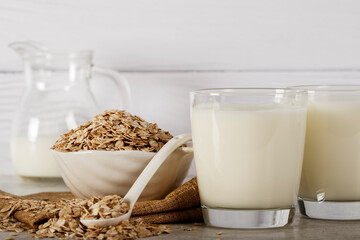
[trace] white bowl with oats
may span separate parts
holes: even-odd
[[[98,115],[90,122],[66,133],[54,144],[52,152],[57,163],[62,177],[65,183],[76,197],[87,198],[94,196],[116,195],[124,196],[145,167],[166,142],[172,138],[171,134],[158,128],[156,124],[149,123],[138,117],[123,111],[111,110]],[[192,147],[183,146],[175,150],[160,167],[150,181],[139,198],[140,201],[146,200],[161,199],[174,189],[181,185],[186,176],[193,157]]]

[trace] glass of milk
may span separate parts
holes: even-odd
[[[331,85],[327,86],[304,86],[292,87],[292,89],[308,90],[308,112],[304,161],[301,184],[299,192],[299,205],[302,214],[312,218],[342,220],[360,219],[360,85]]]
[[[229,228],[272,228],[284,226],[292,222],[300,181],[303,157],[306,123],[306,91],[275,89],[209,89],[191,92],[191,118],[195,163],[202,207],[205,223],[210,226]]]

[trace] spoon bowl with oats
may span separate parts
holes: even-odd
[[[114,218],[102,219],[80,219],[81,223],[88,227],[93,227],[95,226],[100,227],[104,227],[118,224],[122,221],[130,218],[133,208],[139,197],[142,192],[154,174],[171,153],[179,147],[192,139],[191,134],[183,134],[175,137],[165,144],[149,163],[140,175],[132,186],[129,191],[124,198],[124,202],[127,202],[129,206],[129,210],[124,214],[120,216]]]

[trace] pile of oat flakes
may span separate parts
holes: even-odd
[[[57,151],[70,152],[88,150],[104,150],[108,151],[125,150],[138,150],[150,152],[158,152],[165,143],[173,137],[170,133],[162,130],[156,124],[150,123],[137,116],[131,114],[125,111],[117,110],[111,110],[95,116],[93,120],[70,131],[62,135],[60,139],[56,142],[52,148]]]
[[[0,199],[5,205],[0,206],[0,231],[12,231],[11,236],[15,236],[21,232],[26,231],[34,238],[57,238],[88,239],[132,239],[158,235],[171,232],[169,227],[162,225],[148,224],[139,219],[131,221],[125,220],[118,225],[103,228],[99,227],[87,227],[80,223],[80,219],[105,219],[119,216],[124,214],[130,209],[120,196],[107,196],[102,198],[94,197],[90,199],[63,199],[56,201],[26,200],[12,196],[2,195]],[[52,148],[57,151],[68,152],[91,150],[115,151],[120,150],[137,150],[151,152],[158,152],[173,136],[169,133],[158,128],[157,124],[153,124],[127,112],[118,110],[111,110],[95,116],[93,120],[62,135]]]
[[[101,219],[119,216],[127,212],[129,208],[122,198],[114,195],[101,198],[94,197],[91,199],[78,199],[68,200],[64,199],[54,202],[50,202],[39,200],[25,200],[8,196],[0,196],[0,200],[6,200],[7,204],[0,209],[0,231],[14,231],[10,236],[15,236],[19,233],[25,231],[32,234],[31,237],[38,238],[57,238],[88,239],[133,239],[157,235],[164,233],[170,233],[171,230],[167,226],[142,223],[142,220],[128,221],[129,220],[122,221],[119,225],[102,228],[98,227],[94,227],[88,228],[80,223],[80,219]],[[44,215],[44,219],[35,225],[25,223],[18,221],[16,213],[32,218]]]

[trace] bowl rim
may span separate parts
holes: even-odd
[[[49,149],[53,152],[55,152],[61,154],[78,154],[78,155],[82,154],[99,153],[110,154],[129,153],[142,154],[153,155],[153,156],[157,154],[157,152],[149,152],[138,150],[118,150],[114,151],[98,150],[86,150],[82,151],[66,152],[58,151],[54,149]],[[181,150],[185,152],[192,152],[193,150],[193,148],[189,146],[185,146],[187,147],[181,147],[177,148],[177,150]]]
[[[137,150],[118,150],[114,151],[98,150],[85,150],[81,151],[67,152],[58,151],[54,149],[49,149],[53,152],[59,153],[62,154],[76,154],[80,155],[81,154],[98,153],[111,154],[126,153],[130,153],[130,152],[138,154],[140,153],[143,154],[155,155],[157,153],[155,152],[149,152]]]

